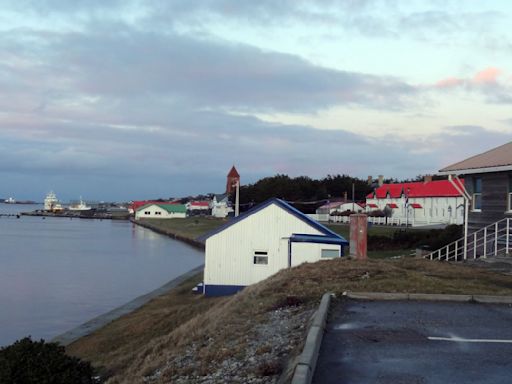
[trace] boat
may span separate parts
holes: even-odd
[[[9,204],[16,204],[16,200],[14,198],[10,197],[9,198],[4,200],[4,203]]]
[[[82,197],[80,197],[79,203],[70,205],[69,208],[70,211],[88,211],[92,209],[89,205],[88,207],[87,205],[82,199]]]
[[[50,191],[46,196],[44,200],[44,210],[53,212],[56,211],[61,211],[62,207],[53,191]]]

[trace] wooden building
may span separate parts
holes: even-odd
[[[249,285],[259,282],[285,268],[289,268],[305,262],[310,262],[342,256],[344,246],[349,245],[346,240],[326,227],[311,219],[287,203],[279,199],[270,199],[202,238],[205,242],[205,265],[203,291],[205,295],[211,296],[226,295],[234,293]]]
[[[505,218],[512,218],[512,142],[511,142],[446,167],[440,170],[438,174],[445,175],[463,175],[465,180],[465,187],[471,198],[471,203],[468,215],[468,229],[470,233]]]

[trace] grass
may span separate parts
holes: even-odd
[[[406,230],[402,227],[390,226],[377,225],[373,225],[368,228],[368,232],[367,232],[369,236],[381,236],[392,237],[395,232],[401,230]],[[349,232],[350,228],[348,224],[324,224],[328,228],[342,236],[349,241]],[[407,228],[406,231],[427,231],[429,230],[418,228]]]
[[[142,356],[148,352],[147,345],[152,340],[168,334],[187,321],[206,312],[212,307],[226,300],[225,298],[216,298],[205,300],[202,295],[192,294],[191,290],[202,278],[202,272],[184,282],[177,288],[152,300],[137,310],[114,321],[90,335],[82,338],[71,344],[67,348],[67,352],[93,362],[94,366],[104,375],[111,376],[126,371],[133,362],[136,356]]]
[[[227,219],[222,219],[210,217],[188,217],[183,219],[141,219],[140,221],[157,227],[162,230],[193,240],[200,236],[209,232],[219,227],[227,222]]]
[[[161,373],[160,382],[172,382],[176,376],[185,375],[192,379],[222,369],[222,362],[234,356],[243,356],[248,340],[255,337],[255,329],[268,320],[271,313],[285,303],[293,303],[299,310],[306,311],[316,307],[323,292],[331,291],[340,297],[344,291],[367,291],[424,293],[512,295],[512,277],[473,267],[408,258],[396,260],[369,260],[364,262],[342,259],[321,261],[284,270],[266,280],[247,288],[235,296],[224,298],[206,298],[190,294],[190,289],[195,281],[191,279],[175,290],[152,301],[135,312],[116,320],[103,329],[72,344],[68,349],[70,353],[89,360],[111,375],[110,383],[124,383],[143,382],[143,376],[159,369]],[[289,341],[293,351],[285,358],[292,358],[300,350],[305,330],[300,329],[296,338]],[[192,349],[194,358],[184,365],[174,363]],[[265,340],[261,340],[261,351],[266,349]]]

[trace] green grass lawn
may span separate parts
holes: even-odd
[[[427,231],[429,230],[418,228],[409,228],[405,229],[404,227],[390,226],[377,225],[373,225],[368,228],[368,236],[381,236],[392,237],[395,232],[399,230],[416,231]],[[349,240],[349,228],[350,228],[348,224],[323,224],[328,228],[344,237],[345,239]]]
[[[215,229],[228,222],[228,220],[209,217],[190,217],[183,219],[142,219],[142,221],[158,228],[164,231],[168,232],[191,239],[194,239]],[[403,255],[407,255],[411,254],[412,250],[408,249],[399,248],[394,250],[376,250],[367,252],[370,258],[380,259]],[[368,230],[368,236],[383,236],[392,237],[395,232],[399,230],[404,230],[404,228],[397,227],[377,226],[371,226]],[[345,224],[328,224],[327,227],[349,240],[349,226]],[[407,231],[426,231],[422,229],[408,228]],[[349,253],[347,248],[346,253]]]
[[[200,236],[209,232],[228,222],[227,220],[210,217],[188,217],[184,219],[142,219],[141,221],[157,227],[162,230],[191,239],[195,239]]]

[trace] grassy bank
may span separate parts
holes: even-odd
[[[226,219],[209,218],[201,217],[190,217],[185,219],[145,219],[139,220],[140,223],[156,230],[159,232],[187,240],[193,241],[199,237],[227,223]],[[368,251],[368,257],[377,259],[404,255],[410,255],[414,248],[401,247],[399,244],[395,249],[380,249]],[[382,236],[392,238],[396,231],[402,230],[400,228],[383,226],[372,226],[368,228],[369,244],[371,247],[372,237]],[[349,240],[349,226],[344,224],[328,224],[327,227]],[[426,232],[426,230],[415,228],[408,228],[407,231],[420,232]]]
[[[230,374],[260,382],[272,382],[286,366],[286,362],[298,353],[306,330],[306,326],[294,326],[273,335],[267,332],[281,322],[300,318],[317,305],[322,294],[327,291],[335,292],[339,296],[346,290],[395,292],[512,295],[512,277],[500,275],[484,270],[446,263],[413,259],[391,260],[373,260],[359,262],[342,259],[334,259],[300,266],[286,270],[231,297],[223,298],[206,298],[191,294],[190,290],[197,280],[191,279],[176,290],[154,300],[138,310],[113,322],[103,329],[70,345],[68,352],[87,359],[110,374],[110,383],[142,383],[145,375],[154,379],[149,382],[196,382],[207,376],[215,378],[210,382],[232,382],[236,380]],[[282,344],[273,342],[282,337]],[[302,320],[293,324],[305,324]]]
[[[182,219],[140,219],[139,222],[159,228],[161,231],[180,236],[192,240],[217,228],[226,223],[227,219],[221,219],[210,217],[189,217]]]

